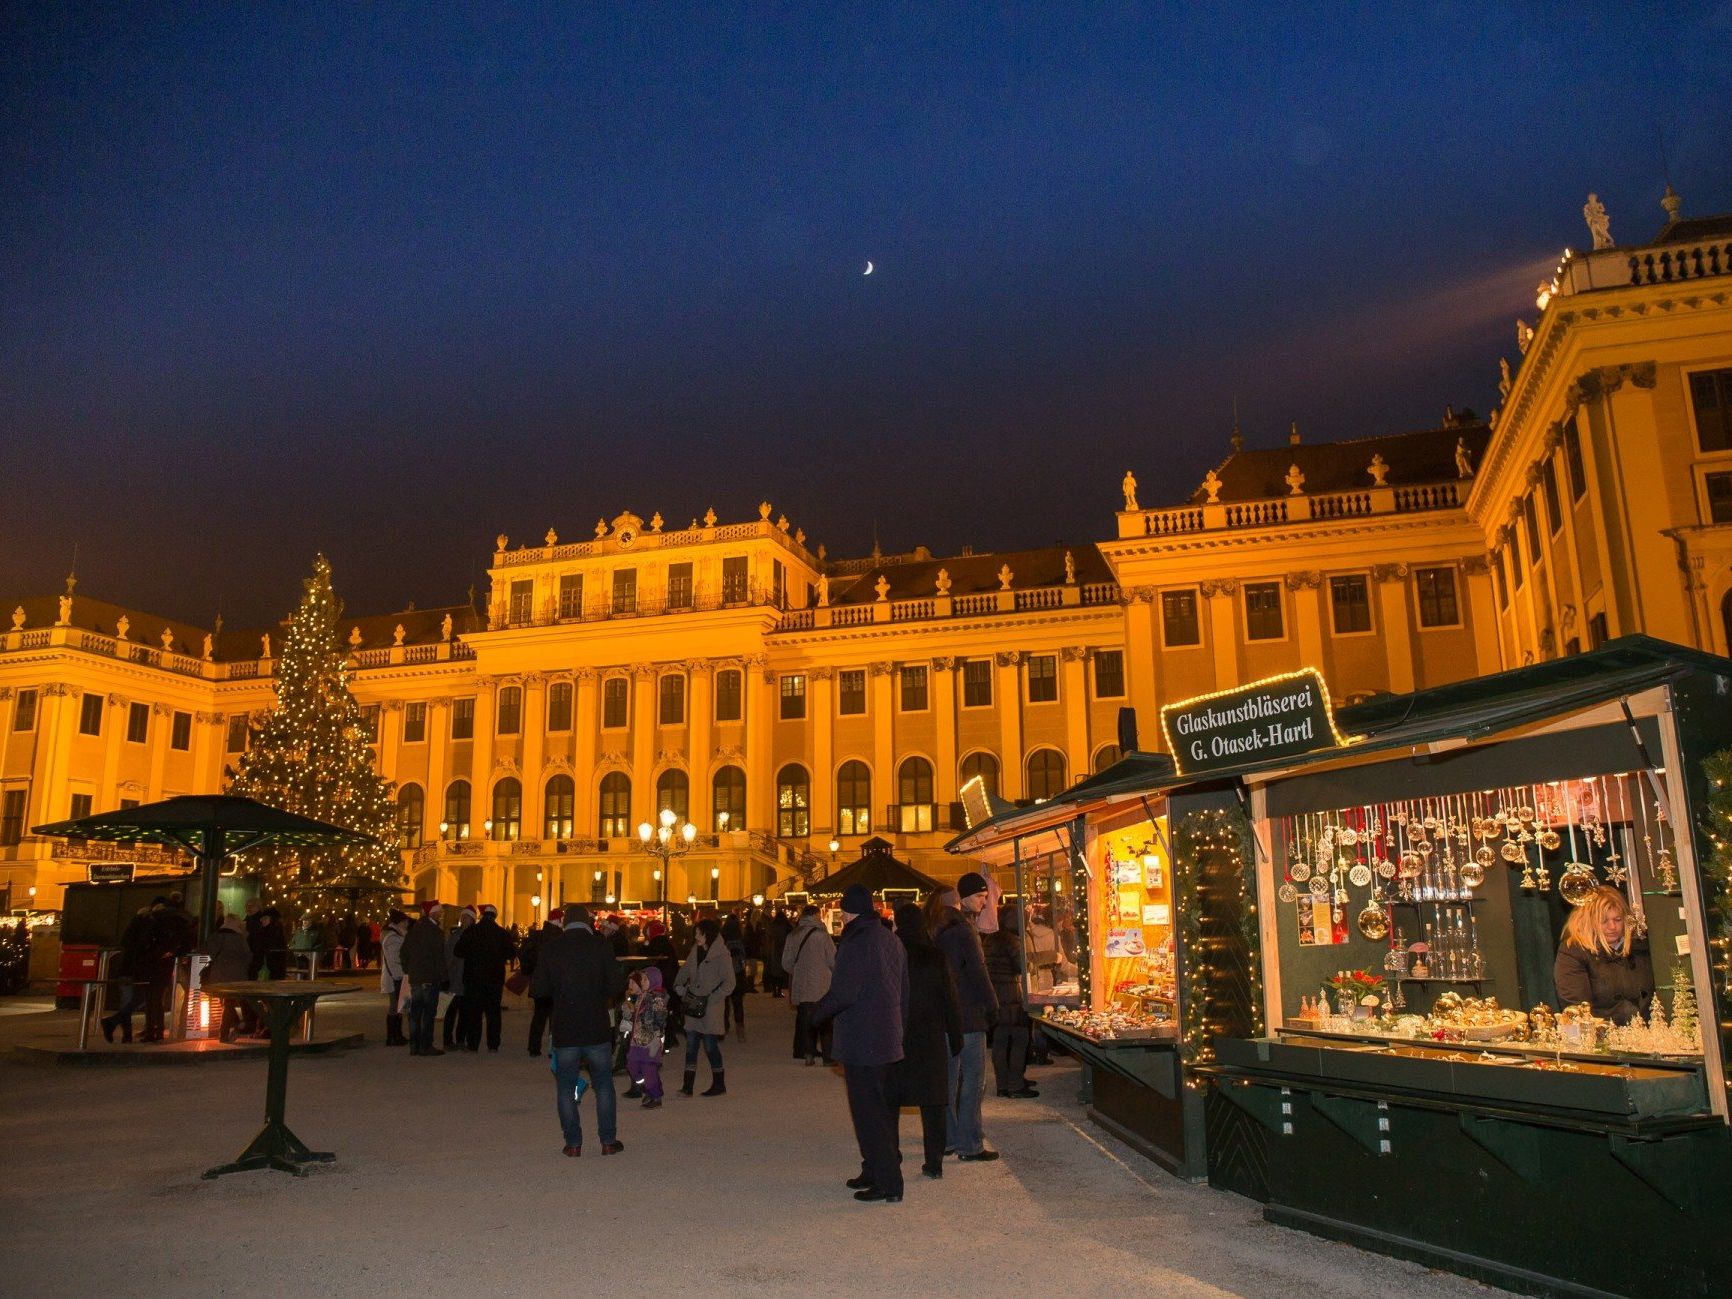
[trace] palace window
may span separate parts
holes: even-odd
[[[963,662],[963,707],[990,707],[993,701],[992,659],[968,659]]]
[[[244,751],[247,746],[249,727],[249,719],[245,713],[231,715],[226,724],[225,753],[238,753]]]
[[[960,782],[965,785],[978,777],[984,790],[990,794],[997,795],[999,788],[999,765],[995,756],[987,752],[981,751],[967,755],[960,766]]]
[[[38,692],[33,688],[19,690],[15,697],[13,716],[13,731],[18,732],[34,731],[36,719],[38,699]]]
[[[475,700],[472,696],[453,700],[452,707],[450,731],[452,740],[469,740],[473,738],[474,726]]]
[[[840,670],[837,674],[837,699],[838,713],[845,716],[866,714],[866,672],[861,669]]]
[[[1415,582],[1418,599],[1419,624],[1423,627],[1447,627],[1459,625],[1460,620],[1457,600],[1454,568],[1419,568],[1415,573]]]
[[[1029,797],[1036,800],[1049,800],[1063,790],[1066,784],[1066,769],[1064,757],[1056,749],[1044,748],[1031,753],[1027,761],[1028,789]]]
[[[1102,746],[1095,754],[1093,768],[1096,773],[1103,772],[1122,759],[1123,753],[1120,747],[1116,744],[1108,744]]]
[[[665,810],[671,810],[679,820],[689,819],[689,778],[683,770],[669,768],[658,777],[656,787],[656,809],[658,813]]]
[[[840,768],[837,779],[837,800],[838,832],[843,835],[868,834],[871,829],[871,778],[869,770],[863,762],[851,759]]]
[[[1541,485],[1549,530],[1554,536],[1560,532],[1563,525],[1561,499],[1556,479],[1555,461],[1548,459],[1541,471]]]
[[[190,749],[192,714],[182,711],[175,711],[172,716],[171,723],[170,748],[177,751],[186,751]]]
[[[410,702],[405,705],[404,710],[403,739],[404,743],[420,743],[426,740],[427,706],[425,702]]]
[[[81,734],[92,736],[100,735],[105,702],[102,694],[84,693],[81,700],[81,710],[79,728]]]
[[[420,847],[423,831],[424,797],[421,785],[410,783],[401,787],[398,794],[396,819],[400,848],[413,849]]]
[[[1505,565],[1505,560],[1501,551],[1491,555],[1491,564],[1499,607],[1507,610],[1509,601],[1509,589]]]
[[[933,768],[925,758],[915,756],[905,759],[898,770],[898,795],[900,830],[905,833],[930,832],[933,828]]]
[[[779,609],[785,609],[787,605],[787,572],[786,567],[780,560],[772,560],[772,604]]]
[[[546,729],[551,732],[562,732],[572,729],[573,691],[572,683],[565,681],[552,682],[548,688]]]
[[[1732,450],[1732,368],[1697,373],[1690,376],[1690,392],[1695,415],[1698,445],[1703,453]]]
[[[1568,471],[1572,500],[1580,501],[1586,492],[1587,486],[1582,448],[1577,422],[1573,417],[1565,423],[1563,437],[1566,464]]]
[[[361,706],[360,711],[360,729],[365,742],[370,745],[378,742],[382,709],[380,704],[374,703]]]
[[[668,571],[667,603],[669,610],[690,610],[693,606],[693,565],[690,561],[670,564]]]
[[[502,686],[497,693],[497,718],[496,733],[500,735],[515,735],[521,732],[522,691],[519,686]]]
[[[623,614],[635,613],[637,606],[637,577],[635,568],[620,568],[613,571],[612,584],[612,613]]]
[[[1034,655],[1027,659],[1027,689],[1029,702],[1055,702],[1058,697],[1058,676],[1056,655]]]
[[[1170,648],[1197,645],[1201,643],[1197,592],[1193,590],[1161,592],[1161,603],[1164,645]]]
[[[737,669],[726,669],[715,672],[715,720],[719,722],[739,722],[743,715],[743,673]]]
[[[685,724],[685,677],[679,673],[667,673],[658,680],[658,722],[664,726],[675,726]]]
[[[900,692],[900,710],[904,712],[925,712],[929,705],[929,669],[924,665],[904,665],[899,670]]]
[[[1713,473],[1705,476],[1705,484],[1709,517],[1710,521],[1716,523],[1732,523],[1732,473]]]
[[[69,818],[75,820],[81,819],[91,815],[93,806],[93,795],[87,792],[70,794]]]
[[[1537,566],[1543,558],[1543,553],[1534,496],[1531,492],[1523,499],[1522,512],[1530,559],[1533,564]]]
[[[544,790],[544,838],[559,840],[571,838],[574,830],[575,785],[572,776],[561,773],[548,778]]]
[[[1278,640],[1284,636],[1284,630],[1279,583],[1247,583],[1244,589],[1247,640]]]
[[[1596,648],[1605,643],[1609,638],[1609,631],[1607,615],[1602,612],[1594,615],[1589,619],[1589,639],[1591,648]]]
[[[779,685],[779,716],[781,720],[797,720],[804,719],[806,715],[806,677],[797,673],[780,676]]]
[[[19,846],[22,839],[28,791],[24,788],[9,788],[0,797],[0,846],[9,847]]]
[[[1509,543],[1508,550],[1514,589],[1519,591],[1525,583],[1526,573],[1522,555],[1521,533],[1519,529],[1512,528],[1509,534]]]
[[[722,573],[722,599],[725,604],[735,604],[744,603],[748,598],[748,560],[746,556],[724,557]]]
[[[603,778],[600,785],[598,834],[602,839],[631,837],[633,833],[630,821],[631,781],[624,772],[612,772]]]
[[[1331,606],[1334,631],[1337,635],[1369,632],[1372,628],[1368,580],[1363,574],[1330,577]]]
[[[624,728],[628,725],[630,684],[626,678],[615,676],[603,681],[603,727],[610,729]]]
[[[467,780],[459,779],[453,781],[446,787],[442,833],[446,839],[462,839],[468,837],[471,808],[471,787]]]
[[[532,579],[522,579],[511,582],[509,590],[509,607],[508,618],[511,626],[524,626],[533,622],[533,598],[534,584]]]
[[[127,742],[143,744],[147,742],[148,734],[150,710],[147,704],[139,702],[133,702],[128,705]]]
[[[583,575],[578,573],[560,575],[558,590],[558,616],[562,619],[577,619],[583,616]]]
[[[1096,698],[1122,698],[1125,693],[1123,651],[1102,649],[1093,652],[1093,666]]]
[[[717,769],[712,782],[714,824],[717,831],[746,829],[745,776],[743,769],[733,764]]]
[[[783,838],[806,837],[810,831],[809,808],[809,777],[806,769],[798,764],[789,764],[781,769],[777,776],[777,834]]]

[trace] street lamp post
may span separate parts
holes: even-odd
[[[657,825],[647,821],[638,825],[638,834],[646,852],[659,863],[654,872],[663,924],[667,923],[667,883],[672,860],[685,854],[691,847],[697,835],[697,827],[688,820],[683,820],[671,809],[664,809],[660,812]]]

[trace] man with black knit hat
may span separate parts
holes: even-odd
[[[869,889],[855,884],[845,892],[840,903],[845,925],[837,949],[830,990],[814,1008],[812,1018],[819,1023],[834,1020],[833,1057],[842,1064],[850,1112],[862,1160],[861,1175],[846,1182],[859,1201],[898,1203],[903,1195],[896,1108],[891,1089],[891,1067],[903,1058],[904,1027],[910,994],[906,954],[901,942],[883,925]]]
[[[442,1056],[445,1052],[434,1044],[434,1029],[437,1018],[438,995],[447,973],[447,959],[445,941],[438,919],[443,907],[435,898],[419,903],[422,916],[410,928],[404,939],[400,957],[406,979],[410,984],[410,1043],[412,1056]]]
[[[570,904],[563,909],[563,931],[543,940],[530,988],[531,996],[550,1002],[556,1103],[564,1141],[563,1154],[575,1158],[581,1154],[582,1134],[578,1103],[583,1090],[582,1073],[588,1068],[587,1088],[595,1093],[601,1152],[604,1157],[624,1150],[616,1131],[617,1099],[612,1076],[612,1044],[614,1032],[608,1009],[624,992],[625,974],[615,959],[611,942],[597,934],[587,909]]]
[[[511,934],[497,923],[497,908],[489,902],[481,906],[479,920],[462,934],[454,949],[455,955],[464,961],[464,998],[461,1031],[464,1048],[471,1053],[479,1050],[484,1020],[489,1051],[496,1052],[500,1049],[502,1021],[502,995],[508,966],[514,947]]]
[[[987,1060],[987,1035],[996,1020],[998,1005],[974,920],[989,901],[989,884],[982,874],[970,872],[962,876],[954,893],[945,896],[944,916],[933,937],[950,964],[957,989],[963,1029],[963,1051],[950,1059],[950,1109],[947,1126],[948,1144],[964,1162],[997,1160],[998,1152],[986,1146],[981,1115]]]

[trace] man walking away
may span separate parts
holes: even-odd
[[[549,914],[547,920],[541,928],[532,930],[525,936],[520,953],[520,972],[532,983],[538,967],[540,954],[546,942],[563,932],[564,910],[555,907]],[[540,1056],[544,1034],[552,1008],[551,1002],[535,995],[530,991],[533,1007],[527,1044],[528,1054]]]
[[[502,1021],[502,998],[507,968],[514,950],[511,934],[497,923],[497,907],[485,903],[480,909],[480,919],[462,933],[453,950],[463,964],[463,1010],[461,1026],[462,1040],[466,1050],[478,1053],[484,1020],[489,1052],[496,1052],[500,1049]]]
[[[842,1063],[849,1107],[862,1160],[861,1175],[846,1182],[860,1202],[900,1203],[904,1191],[891,1075],[892,1067],[904,1057],[904,1028],[911,994],[904,946],[883,924],[868,889],[856,884],[845,892],[840,906],[845,920],[830,990],[813,1011],[816,1021],[835,1020],[835,1058]]]
[[[409,929],[403,943],[401,957],[405,975],[410,985],[410,1033],[411,1055],[422,1056],[444,1055],[444,1051],[434,1045],[434,1028],[437,1017],[438,994],[446,976],[447,968],[445,940],[437,919],[443,910],[439,901],[430,899],[419,904],[423,915]]]
[[[963,1050],[951,1060],[949,1085],[951,1101],[948,1129],[948,1145],[966,1162],[997,1160],[998,1153],[985,1145],[981,1113],[986,1073],[986,1040],[997,1013],[997,1000],[986,968],[979,934],[968,916],[978,915],[987,903],[988,883],[978,872],[963,875],[954,893],[934,893],[927,902],[929,924],[937,944],[950,965],[960,1003],[963,1032]]]
[[[563,1154],[575,1158],[581,1155],[582,1133],[578,1103],[583,1070],[587,1067],[589,1087],[595,1094],[602,1155],[618,1154],[623,1148],[616,1130],[617,1101],[611,1067],[613,1029],[608,1010],[624,989],[623,968],[616,962],[611,943],[595,932],[588,911],[581,907],[568,905],[563,911],[564,931],[544,937],[530,990],[532,997],[550,1002],[556,1105],[564,1139]]]
[[[793,1055],[812,1067],[820,1053],[826,1065],[831,1063],[831,1024],[816,1027],[812,1021],[812,1009],[829,990],[835,963],[835,942],[821,922],[817,905],[808,904],[803,910],[798,924],[785,941],[781,955],[781,962],[789,980],[791,998],[796,1010]]]
[[[443,1021],[443,1048],[449,1051],[458,1046],[458,1028],[464,1013],[466,985],[464,959],[456,953],[460,939],[476,923],[477,913],[474,905],[466,905],[459,912],[457,926],[445,936],[447,964],[447,988],[451,996]]]
[[[410,918],[401,910],[393,908],[389,914],[380,945],[380,991],[387,995],[386,1035],[385,1044],[389,1046],[406,1045],[410,1040],[403,1034],[403,1017],[400,1010],[402,985],[405,977],[402,962],[402,949]]]

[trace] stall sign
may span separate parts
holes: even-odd
[[[1326,685],[1318,669],[1305,669],[1244,686],[1161,707],[1162,727],[1179,773],[1189,775],[1275,759],[1293,757],[1341,745],[1345,741],[1336,729]]]
[[[120,883],[129,883],[134,879],[135,865],[130,862],[92,862],[87,865],[88,881],[93,884]]]

